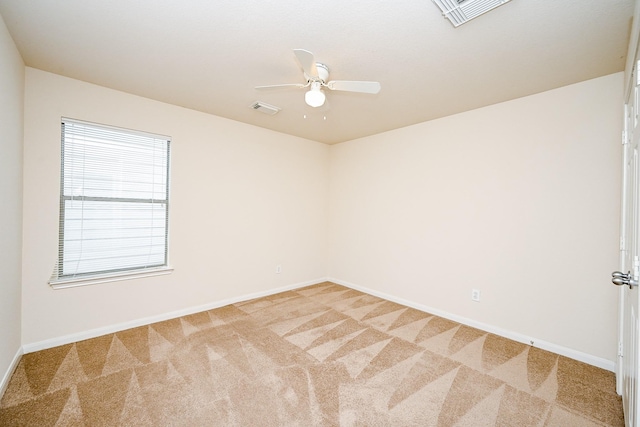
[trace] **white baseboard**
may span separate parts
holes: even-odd
[[[0,382],[0,400],[4,394],[9,383],[9,381],[14,372],[23,353],[23,347],[19,347],[14,357],[7,370],[3,376]]]
[[[328,278],[329,281],[406,306],[441,317],[515,341],[529,345],[585,363],[594,366],[610,371],[615,372],[616,365],[615,361],[608,360],[559,345],[534,338],[512,331],[507,330],[460,316],[407,300],[388,294],[334,278]]]
[[[319,278],[319,279],[298,283],[277,288],[236,297],[197,306],[131,321],[85,331],[23,345],[22,350],[25,354],[92,338],[158,322],[188,315],[221,307],[232,304],[279,293],[323,282],[329,280],[326,278]]]
[[[209,310],[240,302],[275,294],[327,281],[338,284],[422,311],[522,343],[542,349],[610,371],[615,372],[615,362],[522,334],[483,323],[411,301],[365,287],[334,278],[320,278],[318,279],[245,295],[202,305],[113,325],[28,344],[23,345],[16,356],[11,367],[0,384],[0,391],[4,391],[3,387],[10,377],[21,355],[41,350],[92,338],[111,333]]]

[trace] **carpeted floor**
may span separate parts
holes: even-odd
[[[23,356],[0,403],[0,426],[440,426],[444,427],[465,426],[624,426],[621,399],[616,394],[613,373],[331,283],[321,284],[33,353]]]

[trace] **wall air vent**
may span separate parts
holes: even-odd
[[[448,19],[452,23],[455,28],[477,17],[510,1],[511,0],[432,0],[441,10],[444,17]]]
[[[250,105],[251,106],[249,107],[253,109],[269,115],[274,115],[280,111],[281,109],[275,106],[264,103],[264,102],[257,101]]]

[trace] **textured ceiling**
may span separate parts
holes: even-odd
[[[634,0],[514,0],[455,29],[430,0],[325,0],[319,3],[286,0],[271,1],[257,0],[109,0],[0,0],[0,12],[27,66],[329,144],[341,142],[536,93],[624,70]],[[383,88],[378,95],[328,92],[329,109],[316,110],[304,104],[304,90],[258,91],[253,88],[258,85],[304,82],[303,75],[292,51],[295,47],[312,51],[318,61],[329,65],[332,80],[378,80]],[[248,108],[255,100],[281,107],[280,113],[270,116]]]

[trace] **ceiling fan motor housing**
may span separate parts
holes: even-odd
[[[329,74],[329,70],[328,66],[322,63],[316,63],[316,67],[318,76],[310,76],[305,73],[305,78],[309,81],[320,81],[323,83],[327,83]]]

